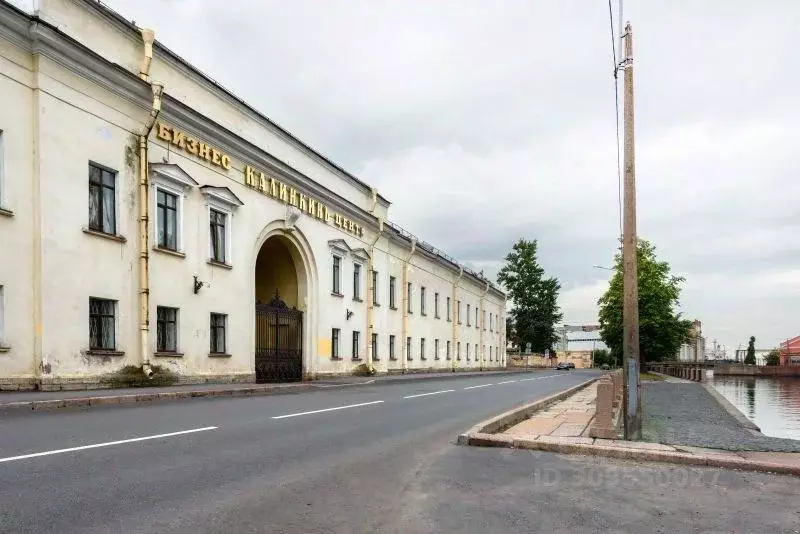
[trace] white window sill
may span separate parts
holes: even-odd
[[[114,241],[121,243],[126,243],[127,239],[123,236],[115,234],[110,234],[98,231],[92,230],[85,227],[82,229],[85,234],[106,239]]]
[[[184,252],[169,249],[156,246],[154,246],[153,251],[180,258],[185,258],[186,256]]]
[[[207,262],[210,265],[227,269],[231,269],[234,267],[230,264],[221,262],[216,260],[210,259],[208,259]]]
[[[14,216],[14,212],[11,210],[0,206],[0,216],[10,217],[9,218]]]
[[[0,353],[2,353],[9,352],[11,349],[12,348],[8,345],[0,343]]]

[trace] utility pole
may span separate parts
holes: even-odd
[[[624,436],[626,440],[640,440],[642,422],[641,411],[639,335],[636,208],[634,132],[633,65],[632,36],[631,24],[627,23],[623,34],[624,50],[621,67],[624,71],[624,109],[623,113],[624,127],[624,198],[623,231],[623,286],[624,290],[623,307],[623,374]]]

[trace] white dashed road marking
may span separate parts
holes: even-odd
[[[282,419],[314,414],[327,412],[351,408],[372,405],[381,403],[385,402],[383,400],[379,400],[370,402],[348,405],[317,410],[284,415],[278,416],[273,416],[272,419]]]

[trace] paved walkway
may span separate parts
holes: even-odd
[[[536,412],[528,419],[509,428],[494,438],[485,434],[479,436],[476,445],[496,440],[498,445],[567,453],[580,453],[629,459],[701,464],[733,468],[747,468],[749,464],[764,464],[761,470],[767,470],[766,464],[784,467],[784,472],[800,472],[800,441],[768,437],[744,427],[730,414],[698,383],[686,381],[643,382],[643,405],[645,412],[643,441],[612,440],[588,437],[588,430],[594,415],[597,390],[596,382],[565,399]]]
[[[736,451],[800,452],[800,441],[788,439],[770,437],[744,428],[702,385],[692,382],[681,383],[667,382],[650,382],[642,384],[642,402],[644,410],[643,429],[643,438],[648,441],[673,445],[679,445]]]

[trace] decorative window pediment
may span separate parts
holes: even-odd
[[[351,254],[355,261],[367,262],[370,256],[366,249],[360,248],[351,250]]]
[[[348,254],[352,252],[351,247],[342,239],[329,240],[328,243],[329,247],[336,253],[343,256]]]
[[[175,164],[155,163],[150,163],[149,168],[154,181],[159,182],[180,190],[184,193],[199,184],[187,173],[179,166]]]
[[[232,210],[244,204],[228,187],[203,186],[200,188],[202,193],[206,198],[214,203],[221,204],[227,209]]]

